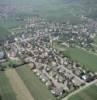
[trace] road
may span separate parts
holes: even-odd
[[[61,100],[68,100],[69,98],[77,93],[78,93],[90,86],[94,84],[97,84],[97,79],[93,81],[90,83],[86,83],[88,84],[75,91],[70,94],[66,97]]]

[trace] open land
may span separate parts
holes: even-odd
[[[17,73],[14,69],[10,69],[6,71],[6,74],[14,91],[15,91],[17,100],[34,100],[32,96],[27,88]]]
[[[95,85],[93,85],[84,90],[80,92],[75,95],[70,97],[68,100],[96,100],[97,98],[97,86]]]
[[[16,97],[14,92],[9,81],[4,72],[0,72],[0,91],[1,99],[4,100],[16,100]]]
[[[50,91],[48,91],[48,90],[44,84],[38,79],[36,75],[34,75],[34,73],[30,70],[29,66],[23,66],[16,69],[16,70],[20,76],[23,80],[25,84],[35,99],[36,100],[56,100],[52,94],[51,95]]]
[[[95,71],[96,73],[97,69],[97,56],[93,54],[91,54],[87,51],[82,50],[84,49],[74,48],[69,48],[59,45],[61,44],[55,44],[54,42],[54,48],[60,51],[64,52],[64,55],[69,57],[83,65],[86,65],[84,66],[86,69],[90,69],[91,71]]]
[[[0,38],[2,39],[11,34],[8,29],[0,26]]]
[[[72,58],[74,60],[82,64],[83,66],[84,64],[87,70],[87,68],[93,71],[97,71],[97,56],[89,53],[90,52],[85,51],[81,49],[75,48],[68,48],[70,49],[66,49],[68,50],[63,53],[66,54]]]

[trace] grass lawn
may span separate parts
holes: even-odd
[[[81,92],[76,94],[77,95],[71,96],[69,100],[97,100],[97,86],[95,85],[93,85],[89,87],[88,88]]]
[[[56,100],[56,99],[50,92],[47,88],[39,79],[30,69],[29,66],[20,66],[22,67],[18,67],[16,70],[22,79],[29,90],[34,98],[36,99],[34,100]]]
[[[5,73],[0,71],[0,94],[2,98],[2,100],[16,100],[16,97],[12,88],[9,82],[9,81],[6,76]]]
[[[86,66],[86,68],[92,70],[93,71],[97,71],[97,56],[92,54],[89,54],[88,52],[81,49],[75,48],[71,48],[67,49],[64,53],[65,54],[72,58],[73,60],[77,61],[82,64]]]

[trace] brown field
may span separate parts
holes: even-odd
[[[8,77],[9,80],[11,85],[12,85],[12,87],[16,95],[17,100],[34,100],[34,99],[29,91],[22,80],[21,79],[17,73],[15,69],[7,69],[9,70],[5,70],[7,71],[5,72],[7,77]]]

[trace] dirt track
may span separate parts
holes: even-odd
[[[29,91],[22,80],[21,79],[15,70],[16,69],[7,69],[9,70],[5,70],[7,71],[5,72],[9,80],[16,95],[17,99],[18,100],[34,100],[34,99]]]

